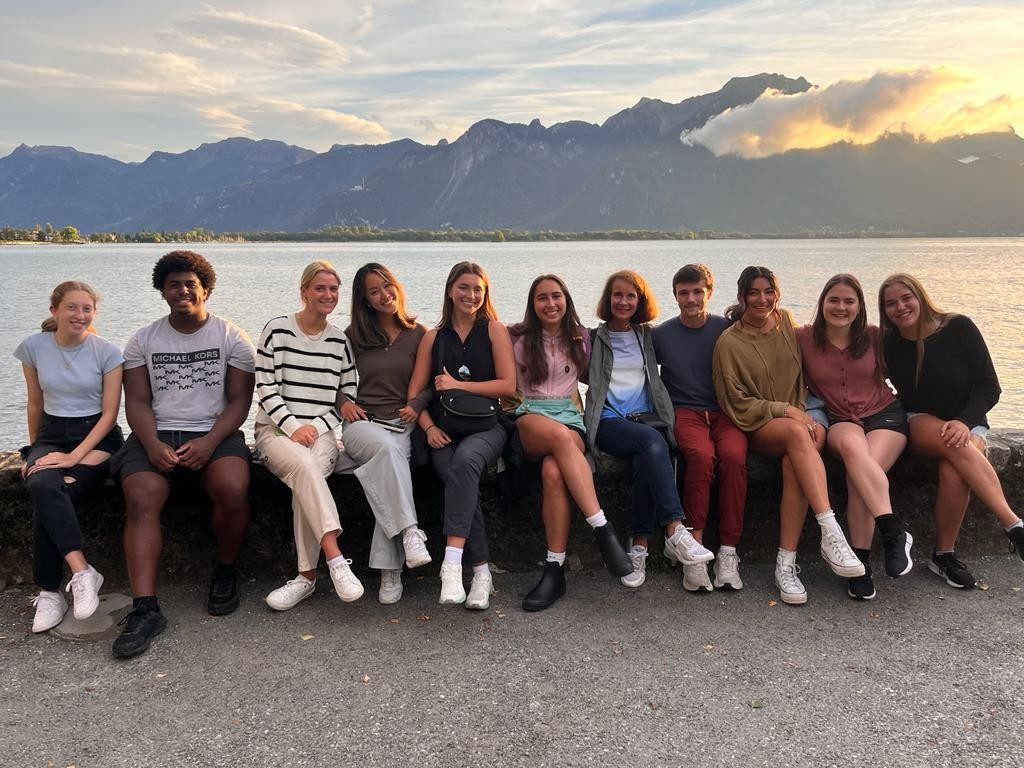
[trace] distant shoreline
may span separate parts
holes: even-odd
[[[774,233],[673,232],[643,230],[624,230],[577,232],[519,232],[508,230],[483,231],[479,230],[372,230],[364,232],[265,232],[210,234],[200,239],[177,233],[138,233],[134,235],[109,235],[105,238],[90,237],[73,241],[45,240],[0,240],[0,246],[163,244],[201,245],[207,243],[267,243],[404,242],[525,242],[740,240],[877,240],[927,238],[934,239],[991,239],[1024,237],[1024,233],[963,233],[853,232],[826,233],[820,232]]]

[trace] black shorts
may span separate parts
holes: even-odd
[[[885,429],[897,432],[909,438],[908,420],[904,410],[898,401],[895,401],[888,406],[873,415],[862,418],[860,424],[866,434],[879,429]],[[834,424],[854,421],[849,419],[836,419],[831,422]]]
[[[139,472],[147,471],[170,476],[175,470],[163,474],[151,464],[144,447],[135,435],[131,434],[121,449],[110,458],[110,474],[121,480],[130,475]],[[237,431],[223,440],[214,450],[209,459],[207,466],[216,460],[227,457],[237,457],[247,462],[251,461],[251,455],[241,431]],[[158,431],[157,435],[160,441],[165,443],[176,449],[190,440],[206,436],[206,432]]]

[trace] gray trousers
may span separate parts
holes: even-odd
[[[488,465],[495,462],[503,450],[507,436],[503,427],[498,425],[489,430],[469,435],[450,445],[431,451],[432,465],[444,484],[444,518],[443,529],[446,536],[463,537],[467,539],[466,554],[470,563],[489,562],[489,552],[483,516],[479,500],[480,492],[479,485],[481,475]]]
[[[391,432],[369,421],[344,422],[342,435],[345,453],[359,465],[353,472],[361,484],[375,518],[369,560],[370,568],[386,570],[401,570],[405,561],[405,554],[400,534],[405,529],[417,523],[409,461],[413,425],[409,424],[403,433]]]

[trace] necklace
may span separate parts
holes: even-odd
[[[55,335],[54,337],[55,345],[63,361],[65,369],[70,369],[77,358],[81,353],[85,345],[84,341],[74,348],[74,352],[69,356],[65,353],[64,348],[57,341]]]
[[[306,330],[298,314],[295,315],[296,324],[305,337],[309,340],[315,342],[322,340],[326,332],[327,325],[326,320],[323,326],[318,333],[311,334]]]
[[[765,330],[771,318],[767,317],[759,324],[755,324],[746,319],[744,314],[740,319],[741,324],[745,325],[760,334],[767,333],[769,329]]]

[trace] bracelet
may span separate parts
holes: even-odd
[[[437,428],[437,425],[435,424],[431,424],[433,425],[428,426],[425,432],[425,434],[429,432],[429,429],[433,428]]]

